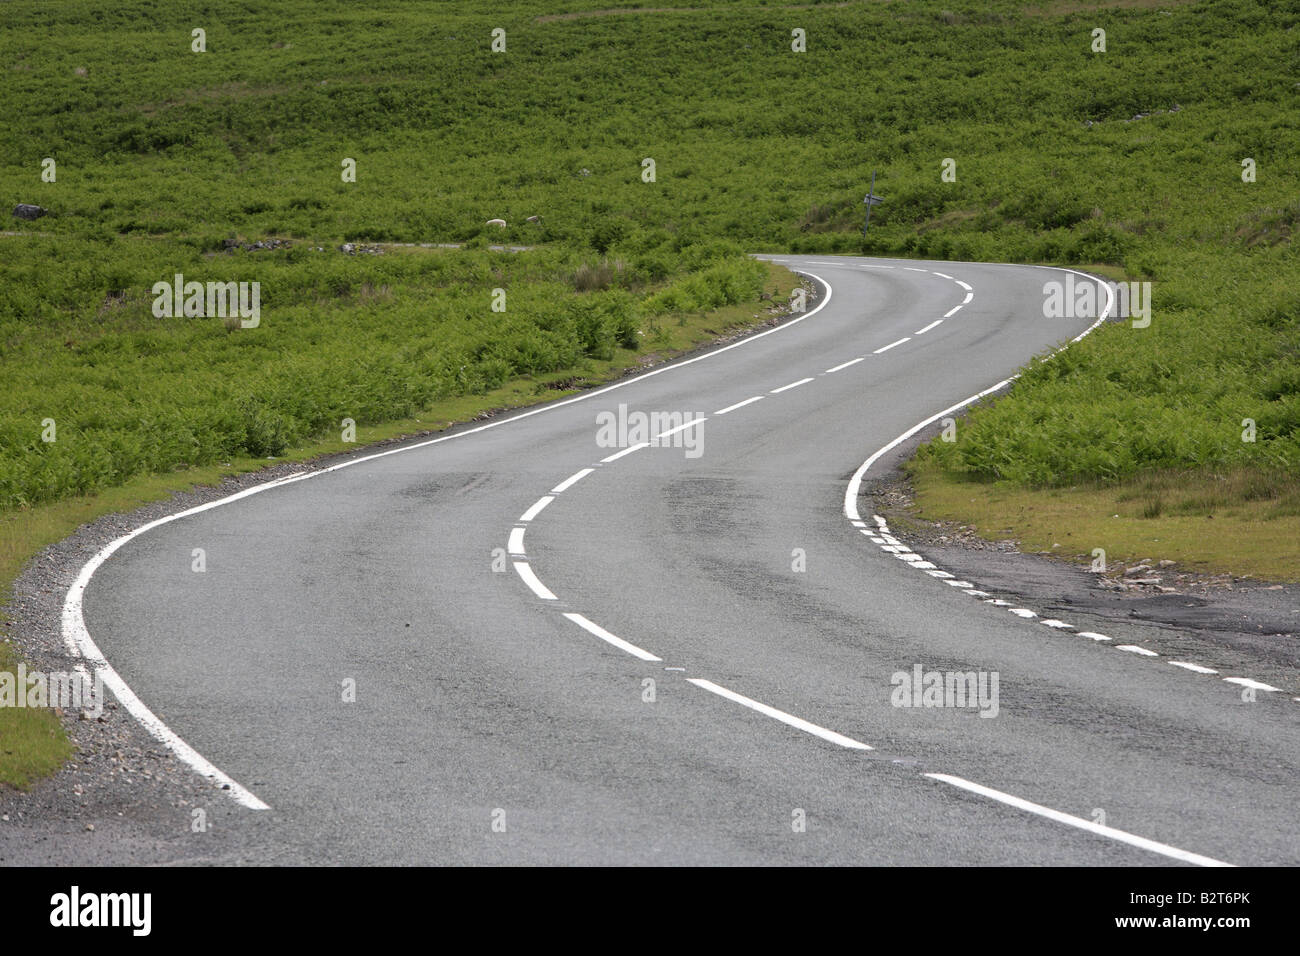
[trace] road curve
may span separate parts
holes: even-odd
[[[1247,707],[1235,689],[1009,614],[874,544],[844,513],[845,486],[865,459],[923,420],[1005,378],[1026,361],[1086,331],[1091,321],[1043,318],[1043,283],[1062,271],[1010,265],[772,256],[820,279],[824,293],[814,315],[693,360],[532,413],[287,483],[161,524],[123,543],[76,594],[87,635],[158,721],[248,797],[228,825],[244,831],[247,862],[727,864],[1298,864],[1293,804],[1300,754],[1296,704],[1269,693]],[[898,706],[892,676],[917,670],[998,675],[998,708]],[[706,419],[644,448],[635,432],[638,412]],[[610,421],[633,426],[609,446]],[[206,572],[192,571],[193,549],[205,550]],[[685,419],[655,421],[655,435]]]

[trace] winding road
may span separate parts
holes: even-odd
[[[1005,379],[1028,360],[1088,331],[1093,321],[1043,318],[1043,283],[1066,272],[1025,266],[770,256],[815,278],[822,293],[801,319],[597,391],[276,483],[148,528],[85,571],[65,610],[66,639],[138,697],[133,709],[182,756],[227,785],[254,861],[361,863],[1127,865],[1300,864],[1294,804],[1300,761],[1296,702],[1271,692],[1246,705],[1239,686],[1119,650],[1079,630],[1022,614],[909,552],[854,494],[864,461],[884,475],[902,452],[891,444],[915,426]],[[996,706],[899,706],[895,674],[996,675]],[[612,447],[602,420],[628,426]],[[201,547],[207,570],[191,569]]]

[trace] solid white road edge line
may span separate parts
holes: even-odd
[[[544,600],[557,600],[557,596],[544,586],[526,561],[514,561],[513,566],[526,585],[540,598]]]
[[[1188,863],[1208,867],[1231,867],[1231,864],[1109,827],[1092,821],[1070,815],[948,774],[926,773],[924,776],[1037,815],[1139,848]]]
[[[644,661],[653,662],[662,662],[661,658],[618,637],[600,627],[579,613],[565,613],[563,616],[599,638],[620,649]]]
[[[848,749],[861,750],[872,750],[873,748],[866,744],[789,714],[739,694],[707,680],[695,678],[687,678],[688,682],[793,727]]]
[[[68,593],[62,613],[62,627],[65,644],[72,656],[84,659],[89,667],[138,723],[182,762],[201,775],[210,779],[244,807],[254,810],[270,810],[266,803],[208,761],[176,734],[141,701],[103,656],[86,628],[82,606],[82,595],[93,573],[111,554],[134,537],[158,525],[205,508],[201,506],[147,524],[109,544],[84,565]]]

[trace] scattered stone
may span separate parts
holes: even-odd
[[[48,214],[48,210],[38,205],[20,203],[13,209],[13,216],[22,220],[32,221]]]
[[[529,223],[537,223],[541,221],[541,217],[537,215],[529,216],[525,221]]]
[[[1138,113],[1126,122],[1132,122],[1158,115],[1166,115],[1178,112],[1182,109],[1179,104],[1175,104],[1168,110],[1160,110],[1144,113]]]
[[[495,218],[487,221],[486,226],[496,226],[502,228],[506,226],[506,221],[503,219]]]
[[[225,239],[223,244],[226,251],[232,251],[237,248],[246,251],[267,251],[292,248],[292,241],[275,238],[269,238],[252,242],[241,242],[235,239]]]

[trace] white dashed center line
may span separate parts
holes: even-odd
[[[619,459],[631,453],[650,446],[648,442],[641,442],[605,458],[601,459],[601,463],[610,463]]]
[[[559,494],[565,491],[570,487],[583,478],[592,473],[596,469],[588,467],[581,470],[570,477],[552,489],[552,494]]]
[[[553,496],[544,496],[532,505],[519,519],[522,523],[531,521],[548,505],[555,500]]]
[[[1280,689],[1265,683],[1248,678],[1234,677],[1224,678],[1224,681],[1244,687],[1262,691],[1273,692],[1280,692]]]
[[[654,437],[658,438],[664,438],[700,424],[708,419],[704,416],[700,416],[675,427],[659,433]]]
[[[969,781],[962,778],[940,773],[926,773],[926,777],[1049,819],[1103,836],[1152,852],[1185,862],[1208,867],[1226,867],[1230,864],[1125,832],[1088,820],[1063,813],[1002,792]]]
[[[1126,645],[1116,645],[1116,649],[1141,655],[1155,657],[1159,654],[1137,645]]]
[[[848,749],[863,750],[874,749],[868,745],[739,694],[710,681],[691,677],[688,682],[741,705],[793,727]]]
[[[865,357],[859,357],[846,362],[845,362],[826,370],[825,374],[833,373],[856,364],[865,360]]]
[[[620,649],[644,661],[653,662],[660,662],[662,659],[610,633],[580,614],[574,613],[566,613],[562,615],[599,638]]]
[[[764,396],[758,395],[726,407],[713,413],[716,415],[724,415],[730,412],[754,403],[764,398]]]
[[[908,336],[887,345],[874,351],[873,354],[880,354],[906,342],[911,340],[911,336]]]
[[[1197,673],[1206,674],[1217,674],[1218,671],[1198,664],[1178,661],[1168,661],[1169,664]]]
[[[814,380],[812,377],[807,377],[797,381],[775,389],[771,390],[770,394],[777,394],[810,382]]]

